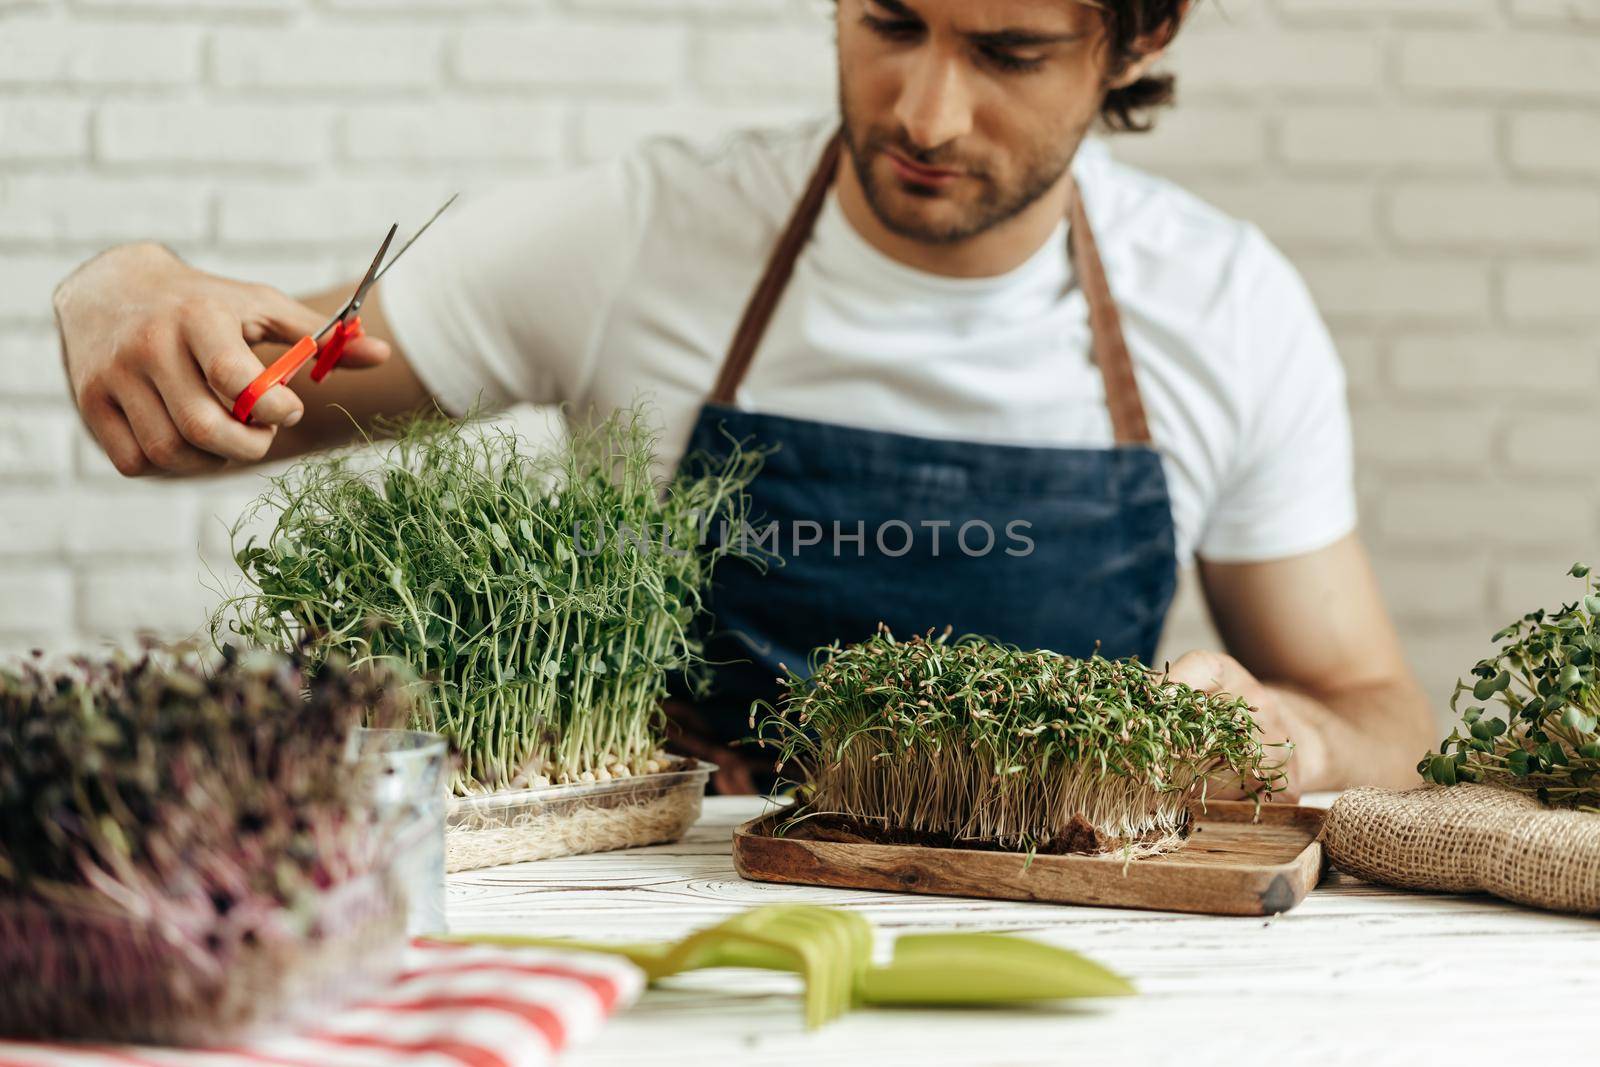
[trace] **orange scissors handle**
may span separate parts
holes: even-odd
[[[314,337],[304,337],[263,371],[236,399],[233,409],[234,419],[249,424],[253,409],[265,393],[276,386],[288,384],[313,355],[317,357],[311,375],[312,382],[320,383],[342,358],[348,343],[365,335],[358,315],[336,321],[327,340],[319,346]]]
[[[318,350],[318,344],[312,336],[305,336],[269,366],[240,393],[233,406],[233,417],[244,424],[250,421],[252,411],[263,395],[271,389],[289,381]]]
[[[249,424],[252,411],[263,395],[271,389],[289,382],[312,356],[318,357],[311,375],[313,382],[320,383],[342,358],[348,343],[365,335],[358,313],[369,290],[456,199],[453,195],[399,250],[386,264],[384,258],[397,231],[398,225],[392,225],[355,292],[347,304],[315,334],[304,337],[262,372],[235,400],[231,413],[237,421]]]
[[[361,338],[364,333],[359,315],[346,319],[341,319],[335,325],[331,335],[321,347],[311,373],[311,380],[315,383],[320,383],[342,358],[348,342]]]

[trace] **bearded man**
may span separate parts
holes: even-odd
[[[1430,737],[1430,711],[1404,659],[1357,534],[1344,377],[1330,337],[1297,273],[1260,234],[1166,183],[1115,162],[1090,129],[1139,130],[1172,98],[1172,79],[1151,74],[1187,14],[1185,0],[837,0],[839,115],[786,128],[746,130],[707,144],[656,138],[615,162],[507,189],[456,209],[370,296],[344,370],[302,397],[287,385],[265,393],[248,425],[230,418],[230,404],[261,371],[264,343],[295,341],[343,303],[348,286],[306,300],[195,270],[155,244],[128,245],[97,257],[62,284],[56,303],[73,391],[87,424],[122,473],[196,473],[339,444],[376,419],[435,404],[450,412],[557,403],[580,419],[648,399],[661,422],[664,472],[688,455],[719,457],[740,446],[771,450],[749,496],[779,558],[766,567],[724,563],[709,594],[712,688],[693,705],[674,705],[679,745],[720,762],[723,792],[764,787],[769,769],[736,745],[784,663],[798,667],[818,645],[864,639],[882,623],[901,635],[946,628],[1068,654],[1153,657],[1181,566],[1194,561],[1227,652],[1195,651],[1172,665],[1173,679],[1247,698],[1268,741],[1292,740],[1291,789],[1407,784]]]

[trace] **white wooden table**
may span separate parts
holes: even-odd
[[[572,1067],[594,1064],[1082,1064],[1282,1065],[1484,1063],[1600,1063],[1600,921],[1546,914],[1484,898],[1405,894],[1332,873],[1298,909],[1273,919],[1225,918],[780,886],[741,881],[729,856],[731,829],[764,809],[754,798],[711,798],[699,823],[681,844],[497,868],[450,877],[448,918],[455,932],[513,932],[594,939],[647,940],[679,937],[750,906],[773,902],[806,902],[855,908],[878,926],[882,951],[899,932],[962,929],[1018,932],[1083,952],[1135,980],[1140,997],[999,1011],[885,1010],[856,1012],[816,1033],[803,1026],[796,978],[763,972],[724,970],[685,976],[648,992],[641,1003],[564,1061]]]

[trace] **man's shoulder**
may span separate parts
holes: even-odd
[[[668,208],[664,220],[691,221],[706,211],[719,216],[746,215],[780,226],[802,194],[806,182],[837,124],[837,118],[819,116],[781,124],[738,127],[707,138],[664,134],[643,139],[626,157],[626,165],[635,172],[636,180],[646,183],[662,206]]]
[[[1262,286],[1301,285],[1298,272],[1255,224],[1224,211],[1176,183],[1116,159],[1104,141],[1087,141],[1074,168],[1109,271],[1136,275],[1157,273],[1167,280],[1188,279],[1195,294],[1215,306],[1231,297],[1248,300]]]
[[[1176,183],[1119,160],[1105,140],[1093,139],[1084,142],[1074,168],[1100,243],[1114,247],[1130,246],[1146,254],[1168,252],[1188,257],[1195,254],[1228,256],[1250,233],[1254,227],[1212,205]]]

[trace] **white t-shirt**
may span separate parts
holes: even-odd
[[[510,187],[457,207],[386,278],[382,300],[398,341],[423,381],[448,410],[556,403],[603,412],[647,399],[662,426],[663,468],[676,463],[719,368],[746,301],[830,134],[832,120],[739,133],[708,146],[656,138],[618,161]],[[1089,141],[1073,164],[1123,323],[1153,435],[1169,476],[1180,560],[1255,561],[1324,548],[1355,525],[1351,445],[1342,366],[1311,299],[1295,271],[1253,226],[1234,221],[1170,184],[1114,162],[1102,144]],[[855,232],[831,194],[737,399],[741,409],[947,439],[1031,445],[1109,447],[1112,434],[1100,373],[1092,361],[1087,309],[1067,255],[1066,222],[1026,263],[1000,276],[974,279],[934,276],[892,260]]]

